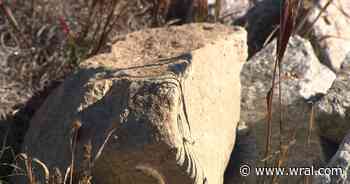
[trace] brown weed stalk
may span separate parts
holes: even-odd
[[[285,0],[282,6],[280,19],[280,23],[278,27],[277,47],[275,63],[272,80],[272,86],[268,92],[266,98],[267,112],[267,116],[266,133],[267,131],[264,160],[262,160],[266,168],[268,167],[275,154],[277,157],[273,164],[274,166],[279,168],[283,166],[283,164],[288,158],[288,153],[290,148],[296,141],[295,137],[296,135],[297,127],[295,126],[290,135],[286,137],[287,142],[285,141],[283,128],[284,126],[284,119],[283,114],[285,110],[282,103],[282,75],[281,77],[283,59],[289,40],[292,35],[300,32],[309,16],[311,12],[312,7],[301,20],[297,22],[296,20],[301,10],[302,3],[306,3],[301,0]],[[279,106],[279,127],[280,131],[279,144],[279,150],[272,154],[272,111],[274,92],[274,88],[278,85],[279,92],[278,96]],[[312,104],[311,108],[311,112],[308,127],[308,133],[306,143],[306,145],[310,145],[312,130],[314,126],[314,110]],[[328,0],[312,23],[303,34],[307,34],[315,23],[325,11],[332,2],[334,0]],[[275,175],[270,179],[272,184],[278,183],[279,179],[277,175]],[[310,177],[304,177],[304,183],[310,183]],[[277,74],[279,80],[276,82]],[[266,177],[262,179],[265,181]]]
[[[72,129],[71,143],[71,156],[70,173],[70,184],[73,184],[74,166],[75,162],[75,157],[77,141],[79,129],[80,129],[82,125],[80,121],[76,120],[77,121],[73,122]]]
[[[279,118],[280,140],[280,151],[278,159],[276,161],[275,166],[281,167],[288,154],[289,144],[284,146],[282,134],[283,130],[283,117],[282,96],[282,87],[281,83],[282,77],[281,75],[282,71],[282,63],[285,52],[290,38],[293,32],[297,15],[299,0],[285,0],[282,5],[280,20],[279,30],[279,34],[277,38],[277,42],[276,57],[273,74],[272,82],[272,86],[268,92],[266,97],[267,105],[267,122],[266,129],[267,133],[266,140],[265,154],[264,157],[267,158],[271,154],[272,138],[272,108],[275,84],[276,83],[277,69],[278,69],[278,79],[279,95],[278,93],[279,101]],[[272,178],[272,183],[278,183],[278,178],[274,175]],[[266,168],[269,165],[268,160],[266,160],[264,164]]]

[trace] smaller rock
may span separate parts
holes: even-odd
[[[220,0],[221,2],[220,7],[221,5],[220,13],[220,17],[225,19],[229,19],[232,21],[236,20],[242,17],[246,14],[250,7],[250,1],[248,0]]]
[[[246,122],[242,121],[239,121],[237,126],[236,131],[237,137],[240,136],[248,135],[250,131],[250,130]]]
[[[350,33],[350,20],[347,14],[350,12],[350,1],[346,0],[339,0],[335,1],[332,1],[326,10],[316,22],[313,26],[313,38],[314,45],[318,47],[322,60],[325,64],[334,70],[339,71],[342,62],[343,62],[346,55],[350,50],[350,41],[349,37]],[[313,22],[317,17],[321,10],[321,7],[325,6],[328,0],[319,0],[317,5],[312,14],[309,18],[309,23],[313,23]]]
[[[341,71],[346,71],[344,72],[349,71],[350,71],[350,51],[347,55],[347,56],[342,64],[341,69]]]
[[[350,134],[347,134],[347,135],[342,142],[338,150],[327,165],[326,168],[338,169],[333,171],[333,175],[326,175],[320,176],[322,175],[316,176],[314,178],[314,183],[317,184],[321,184],[342,183],[350,183],[350,179],[347,174],[350,170]]]
[[[223,0],[222,3],[222,7],[221,11],[223,16],[226,15],[230,14],[238,16],[242,16],[246,13],[249,8],[250,3],[249,0]]]
[[[327,94],[321,101],[316,104],[316,118],[319,129],[320,136],[321,136],[331,141],[336,143],[340,143],[343,139],[350,129],[350,69],[343,69],[338,75],[332,87]],[[349,64],[349,61],[344,62]]]

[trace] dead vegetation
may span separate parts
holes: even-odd
[[[146,28],[188,22],[195,20],[205,20],[207,7],[202,5],[207,1],[195,1],[188,5],[183,1],[157,0],[124,0],[120,1],[114,0],[65,0],[61,1],[51,0],[30,0],[26,1],[16,0],[0,0],[0,91],[1,95],[0,110],[0,132],[3,143],[0,153],[0,182],[5,182],[12,169],[17,169],[27,176],[30,184],[36,183],[32,170],[32,164],[39,164],[47,175],[45,183],[55,184],[66,183],[67,177],[62,174],[70,175],[69,183],[73,183],[74,159],[72,157],[72,172],[66,171],[60,171],[56,168],[46,168],[45,164],[27,154],[18,154],[30,119],[41,105],[52,90],[56,88],[66,76],[74,72],[82,61],[99,53],[108,51],[112,42],[118,41],[118,36],[129,32]],[[90,170],[92,165],[87,161],[83,164],[86,169],[79,176],[79,183],[86,184],[91,182]],[[12,160],[20,159],[25,162],[23,170],[13,164]],[[83,156],[89,161],[91,156],[87,154]],[[89,146],[86,144],[86,152],[89,153]]]
[[[71,135],[71,145],[72,159],[70,164],[68,168],[64,171],[62,171],[56,167],[49,168],[41,161],[35,158],[31,157],[31,155],[24,153],[18,154],[15,158],[15,164],[10,164],[13,168],[13,175],[25,176],[28,184],[35,184],[39,183],[50,184],[71,184],[75,183],[82,184],[91,184],[92,182],[91,170],[93,165],[92,153],[91,151],[92,149],[91,142],[90,142],[84,146],[84,151],[83,155],[82,168],[78,173],[75,169],[75,153],[76,141],[79,129],[81,125],[79,122],[73,124]],[[42,172],[44,176],[44,181],[39,181],[34,172]],[[39,169],[34,170],[34,166],[35,164]]]
[[[287,167],[286,162],[288,159],[291,146],[296,143],[297,126],[291,130],[287,130],[286,127],[287,122],[285,121],[284,114],[287,110],[283,108],[282,101],[282,93],[283,77],[281,77],[284,54],[286,50],[290,37],[296,34],[299,34],[306,37],[310,37],[312,27],[324,12],[333,0],[328,0],[321,9],[317,16],[310,24],[305,24],[308,17],[316,6],[319,6],[319,2],[310,0],[306,1],[300,0],[286,0],[281,3],[281,8],[279,24],[276,27],[275,31],[271,32],[265,43],[269,42],[275,36],[277,39],[277,47],[275,64],[272,81],[272,86],[266,96],[267,117],[266,130],[266,137],[265,156],[259,161],[263,162],[264,167],[269,167],[280,168]],[[310,138],[314,128],[314,110],[312,102],[310,104],[310,116],[308,124],[307,137],[305,143],[305,148],[308,149],[310,144]],[[278,90],[278,102],[279,102],[277,114],[278,120],[277,122],[272,122],[273,110],[272,104],[274,93],[277,88]],[[258,183],[280,183],[280,176],[276,175],[272,176],[259,177]],[[272,140],[272,123],[277,123],[279,127],[279,140]],[[312,183],[312,176],[302,176],[298,183],[302,183],[307,184]],[[278,142],[279,146],[278,150],[272,150],[272,142]],[[309,163],[305,163],[304,167],[307,166],[311,166],[315,163],[311,162]]]
[[[7,114],[19,108],[14,105],[22,104],[37,91],[40,91],[52,81],[61,80],[68,74],[72,72],[81,61],[98,53],[103,52],[108,50],[108,44],[113,36],[155,25],[160,25],[162,16],[157,16],[157,20],[152,18],[155,13],[155,4],[139,1],[118,1],[114,0],[110,1],[97,0],[83,1],[57,1],[33,0],[31,1],[1,1],[1,22],[3,22],[1,36],[2,52],[6,53],[5,67],[0,70],[4,78],[3,84],[9,86],[1,89],[6,96],[3,98],[4,104],[0,104],[1,108],[2,114]],[[23,91],[23,93],[18,94],[16,93]]]

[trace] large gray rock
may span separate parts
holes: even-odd
[[[346,63],[349,63],[350,57],[347,57],[347,61],[344,61],[344,69],[340,71],[332,87],[324,98],[319,102],[318,102],[316,107],[317,113],[316,117],[319,128],[320,136],[321,136],[335,143],[340,143],[350,129],[350,68],[346,67]]]
[[[295,37],[290,40],[282,66],[282,85],[283,101],[285,105],[289,105],[300,99],[307,100],[312,100],[312,98],[318,95],[326,94],[336,77],[334,73],[325,66],[320,63],[313,51],[311,44],[307,41],[299,37]],[[256,108],[256,102],[259,101],[265,103],[265,98],[268,91],[270,90],[274,67],[275,57],[276,42],[274,41],[267,46],[248,61],[244,66],[241,73],[242,89],[243,93],[242,100],[242,108],[245,110],[252,110]],[[278,90],[275,90],[275,94],[278,95]],[[276,83],[278,80],[277,76]]]
[[[347,134],[347,135],[342,142],[339,147],[339,148],[328,164],[325,167],[333,170],[329,173],[333,173],[330,175],[322,175],[314,176],[313,184],[338,184],[340,183],[345,184],[349,184],[350,182],[349,173],[350,175],[350,134]]]
[[[102,148],[102,153],[94,163],[93,174],[93,182],[107,184],[118,183],[156,183],[156,178],[170,184],[187,184],[198,183],[219,184],[223,182],[223,175],[235,142],[235,132],[240,112],[240,69],[247,57],[246,34],[243,29],[207,24],[191,24],[185,26],[145,30],[127,35],[124,40],[114,44],[111,53],[97,56],[84,62],[78,72],[66,80],[47,100],[32,120],[22,150],[41,160],[50,168],[57,166],[62,172],[69,166],[71,157],[70,142],[72,127],[77,123],[81,125],[78,132],[75,173],[80,173],[84,145],[91,141],[93,159]],[[15,178],[15,183],[24,183],[23,178]],[[41,174],[38,170],[34,174]]]
[[[282,133],[284,141],[295,128],[297,131],[297,142],[290,147],[289,159],[287,163],[289,167],[305,166],[307,164],[314,164],[310,161],[321,159],[321,148],[318,140],[318,136],[314,133],[312,135],[310,149],[305,149],[305,142],[307,134],[311,105],[306,102],[315,102],[319,96],[326,94],[328,90],[331,86],[336,76],[332,71],[325,66],[321,64],[315,55],[312,46],[308,41],[298,37],[293,37],[289,42],[282,65],[282,107],[284,110],[284,121],[283,128],[285,132]],[[241,74],[242,91],[241,112],[241,120],[251,126],[256,137],[257,150],[250,149],[258,152],[259,160],[263,157],[265,149],[266,131],[265,125],[267,121],[266,116],[267,109],[266,104],[266,96],[271,87],[272,78],[274,67],[276,45],[276,41],[273,41],[255,55],[244,64]],[[274,115],[273,113],[272,137],[274,150],[278,149],[280,132],[279,125],[278,87],[276,87],[273,105]],[[245,182],[253,178],[243,178]]]

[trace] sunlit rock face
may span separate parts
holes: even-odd
[[[190,24],[182,26],[148,29],[128,34],[124,39],[113,44],[111,52],[93,57],[83,62],[77,72],[65,80],[49,97],[32,119],[21,150],[44,162],[50,168],[57,167],[64,172],[71,162],[70,144],[73,128],[78,126],[75,159],[75,171],[78,175],[84,172],[84,146],[91,143],[94,166],[92,173],[94,183],[115,184],[116,182],[146,184],[161,182],[172,184],[218,184],[223,183],[224,172],[229,160],[235,142],[236,130],[240,115],[240,71],[247,57],[246,32],[241,27],[229,27],[218,24]],[[26,179],[20,176],[13,179],[14,183],[26,183]],[[43,179],[42,172],[34,171],[38,179]]]
[[[313,37],[312,41],[314,46],[317,48],[322,59],[320,60],[335,71],[339,71],[341,65],[350,49],[350,21],[349,17],[350,11],[350,1],[346,0],[335,0],[337,1],[332,1],[325,11],[321,14],[320,18],[316,21],[312,27],[312,32],[311,36]],[[327,4],[328,0],[318,0],[314,9],[312,14],[308,19],[309,23],[313,23],[314,21],[322,10],[321,9]]]

